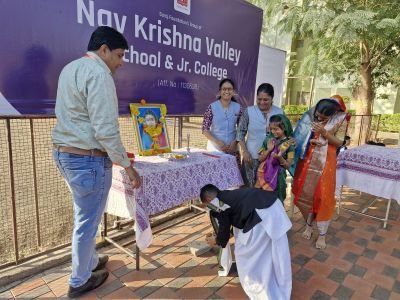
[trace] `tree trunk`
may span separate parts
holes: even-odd
[[[353,134],[355,138],[352,140],[358,140],[358,144],[365,143],[370,137],[369,133],[371,125],[372,118],[371,118],[374,89],[372,79],[372,70],[370,62],[370,51],[368,45],[366,41],[361,41],[360,44],[361,55],[360,76],[360,84],[356,90],[356,98],[358,103],[356,103],[356,114],[358,115],[355,119],[355,125]]]

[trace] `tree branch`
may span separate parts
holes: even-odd
[[[374,63],[376,62],[376,64],[384,52],[388,50],[391,47],[395,45],[395,42],[391,42],[393,43],[388,44],[383,50],[378,53],[379,54],[370,59],[370,61],[368,67],[369,67]]]

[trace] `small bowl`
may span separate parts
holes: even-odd
[[[159,154],[158,156],[162,158],[167,159],[171,161],[179,161],[184,160],[188,158],[188,155],[184,153],[176,153],[172,152],[174,153],[167,153]]]

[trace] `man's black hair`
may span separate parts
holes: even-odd
[[[92,33],[87,49],[89,51],[97,51],[104,43],[108,47],[110,51],[117,49],[128,49],[128,44],[124,36],[119,32],[113,28],[106,26],[100,26]]]
[[[200,191],[200,199],[203,204],[206,200],[207,193],[208,194],[213,193],[218,194],[220,191],[216,186],[211,184],[206,184],[208,185],[203,186]]]

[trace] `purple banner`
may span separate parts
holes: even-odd
[[[87,45],[91,34],[97,26],[108,25],[123,33],[130,47],[125,53],[123,67],[117,70],[115,77],[121,115],[129,112],[129,104],[144,99],[149,103],[165,103],[169,114],[202,114],[210,103],[215,100],[220,79],[225,77],[232,78],[237,85],[237,100],[245,106],[253,103],[260,35],[262,22],[262,10],[242,0],[137,0],[133,1],[117,0],[0,0],[0,35],[1,39],[0,56],[2,61],[0,65],[0,114],[13,114],[13,110],[21,114],[54,114],[54,109],[58,77],[62,68],[71,61],[85,55]]]

